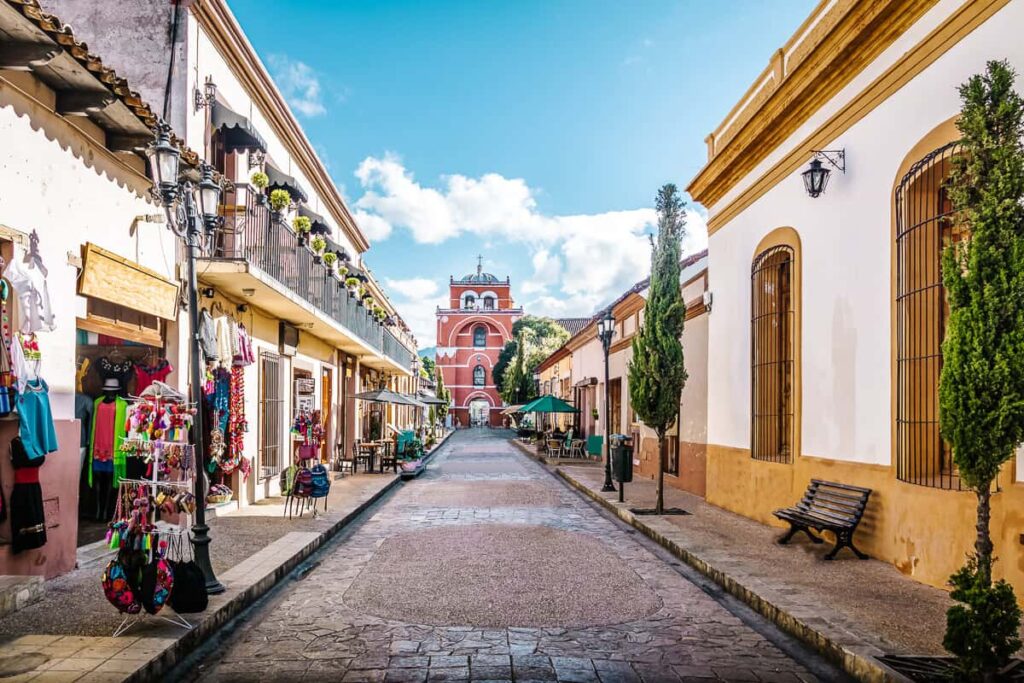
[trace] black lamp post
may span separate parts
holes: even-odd
[[[609,406],[610,400],[609,377],[609,355],[611,342],[615,332],[615,320],[610,306],[605,315],[598,323],[598,335],[604,351],[604,390],[605,424],[605,479],[602,491],[611,492],[616,490],[613,484],[612,479],[610,452],[610,417]]]
[[[204,421],[201,404],[202,370],[202,352],[199,340],[199,316],[195,259],[202,240],[220,221],[218,213],[221,189],[213,180],[213,169],[203,161],[201,165],[201,179],[197,186],[188,180],[182,181],[178,177],[180,153],[170,142],[170,126],[161,122],[158,127],[156,141],[149,149],[150,170],[156,193],[164,208],[172,231],[185,241],[187,255],[190,351],[190,384],[189,399],[197,408],[194,422],[196,475],[194,490],[197,504],[192,533],[195,560],[205,575],[207,594],[223,593],[226,589],[215,576],[209,556],[210,539],[205,519],[205,493],[203,484],[205,473]]]

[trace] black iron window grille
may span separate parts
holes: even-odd
[[[948,303],[941,276],[941,254],[945,247],[966,237],[966,230],[953,220],[953,210],[945,186],[953,158],[961,149],[959,142],[953,142],[936,149],[914,164],[902,179],[895,192],[896,236],[896,452],[897,478],[905,482],[938,488],[960,490],[962,484],[952,460],[952,452],[940,436],[938,391],[942,362],[941,347],[948,317]]]
[[[794,331],[793,280],[794,252],[791,247],[783,245],[770,248],[756,257],[752,267],[751,330],[751,454],[753,459],[781,463],[791,462],[794,439]]]
[[[283,431],[284,400],[282,388],[280,356],[269,352],[260,352],[260,403],[259,407],[260,439],[258,446],[259,467],[258,471],[260,479],[276,476],[282,471],[284,446]]]

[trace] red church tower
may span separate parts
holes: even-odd
[[[450,298],[448,308],[437,308],[437,339],[436,362],[441,371],[445,385],[452,393],[453,402],[451,412],[452,418],[464,427],[473,424],[488,424],[498,427],[502,425],[502,401],[494,384],[492,372],[499,355],[506,342],[512,340],[512,324],[523,315],[522,309],[514,306],[508,277],[503,282],[492,274],[482,272],[482,256],[476,271],[460,279],[450,278]]]

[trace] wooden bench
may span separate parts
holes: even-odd
[[[803,497],[795,506],[776,510],[773,514],[779,519],[789,523],[791,528],[778,542],[785,545],[797,532],[803,532],[815,543],[822,543],[823,539],[811,534],[812,529],[820,533],[825,530],[833,532],[837,538],[834,548],[825,556],[824,560],[832,560],[842,547],[847,547],[860,559],[868,559],[867,555],[856,548],[853,543],[853,535],[865,511],[871,489],[816,479],[812,479]]]

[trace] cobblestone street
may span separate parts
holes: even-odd
[[[682,573],[680,567],[625,527],[610,519],[511,446],[501,431],[469,430],[453,435],[421,478],[407,483],[380,505],[346,538],[326,549],[313,570],[260,604],[219,648],[212,649],[190,675],[200,681],[307,680],[383,681],[498,680],[595,681],[780,681],[837,680],[841,676],[824,663],[789,643],[766,624],[740,612],[742,619]]]

